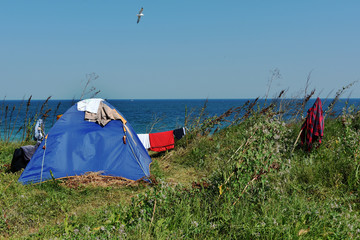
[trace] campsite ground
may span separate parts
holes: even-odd
[[[48,182],[41,185],[24,186],[16,182],[22,172],[12,173],[8,172],[13,152],[18,147],[28,144],[34,144],[31,142],[26,143],[0,143],[0,179],[1,198],[0,239],[15,239],[28,236],[29,237],[41,238],[44,236],[50,237],[48,230],[53,233],[57,232],[56,228],[71,219],[85,218],[88,221],[96,221],[97,216],[109,206],[128,206],[132,204],[132,199],[152,188],[152,186],[144,183],[134,184],[127,182],[111,184],[94,180],[90,183],[84,184],[74,184],[74,181],[66,181]],[[167,181],[170,186],[180,185],[186,187],[191,187],[192,182],[205,176],[202,171],[198,171],[193,167],[183,167],[179,164],[171,161],[171,156],[176,152],[169,152],[165,154],[160,154],[153,152],[149,152],[153,160],[151,167],[152,174],[157,177]],[[70,227],[72,229],[76,232],[76,228]],[[67,228],[64,233],[68,232]]]
[[[21,143],[0,143],[0,239],[16,239],[20,238],[43,239],[105,239],[114,238],[145,239],[176,239],[180,238],[201,239],[255,239],[319,239],[360,238],[360,199],[359,194],[360,174],[360,113],[350,109],[337,118],[326,118],[323,142],[309,153],[300,147],[293,148],[300,129],[301,122],[284,122],[269,109],[265,111],[254,111],[245,119],[241,119],[228,127],[208,136],[209,128],[213,128],[214,118],[204,118],[192,127],[193,131],[177,143],[175,149],[162,154],[152,154],[151,172],[157,182],[153,184],[124,184],[116,185],[88,184],[69,184],[64,180],[50,181],[40,185],[22,185],[17,182],[20,173],[13,174],[6,171],[14,150]]]

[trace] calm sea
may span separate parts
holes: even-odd
[[[229,109],[244,105],[249,100],[251,101],[255,99],[217,99],[201,100],[197,99],[167,100],[124,100],[108,99],[107,101],[122,113],[137,133],[146,133],[150,131],[155,132],[171,130],[183,126],[186,114],[192,113],[195,117],[206,103],[206,109],[205,113],[209,116],[220,115]],[[7,134],[13,129],[13,138],[17,139],[22,136],[21,130],[15,137],[15,134],[24,123],[26,118],[31,118],[36,119],[40,116],[35,115],[40,111],[41,107],[45,101],[43,100],[31,100],[29,107],[28,114],[26,115],[26,101],[18,100],[3,100],[0,105],[0,131],[3,138],[5,126]],[[75,104],[75,100],[49,100],[44,108],[42,112],[51,109],[45,122],[45,133],[49,130],[56,121],[56,115],[65,113],[68,108]],[[353,105],[358,109],[360,105],[360,99],[340,99],[336,104],[334,109],[336,113],[341,113],[348,100],[348,105]],[[323,110],[325,111],[331,100],[323,100]],[[316,99],[311,99],[306,107],[305,114],[307,109],[313,105]],[[264,100],[259,100],[259,105],[264,107]],[[300,109],[291,109],[295,112]],[[272,102],[269,99],[267,103]]]

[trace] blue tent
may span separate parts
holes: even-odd
[[[102,174],[108,176],[117,176],[132,180],[147,179],[150,175],[150,169],[151,159],[132,127],[118,111],[108,103],[103,101],[108,107],[115,110],[122,120],[112,120],[103,127],[97,123],[84,120],[85,112],[79,111],[76,104],[66,111],[50,130],[36,151],[25,169],[19,179],[23,184],[36,183],[48,180],[52,178],[51,173],[55,179],[78,175],[81,175],[87,172],[97,172],[102,171]]]

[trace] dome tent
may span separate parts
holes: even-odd
[[[102,175],[123,177],[130,180],[147,179],[150,175],[150,167],[151,159],[147,151],[143,146],[132,127],[116,109],[108,103],[101,99],[88,99],[77,103],[66,111],[50,130],[45,138],[32,157],[19,179],[23,184],[36,183],[48,180],[54,177],[55,179],[84,174],[87,172],[97,172],[101,171]],[[86,110],[78,108],[83,101],[93,102],[99,102],[117,115],[117,120],[109,120],[104,127],[95,122],[85,120]]]

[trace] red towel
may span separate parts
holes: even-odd
[[[173,149],[174,147],[174,140],[173,131],[165,131],[167,132],[151,133],[149,134],[150,146],[150,150],[153,151],[160,152],[165,151],[169,149]]]

